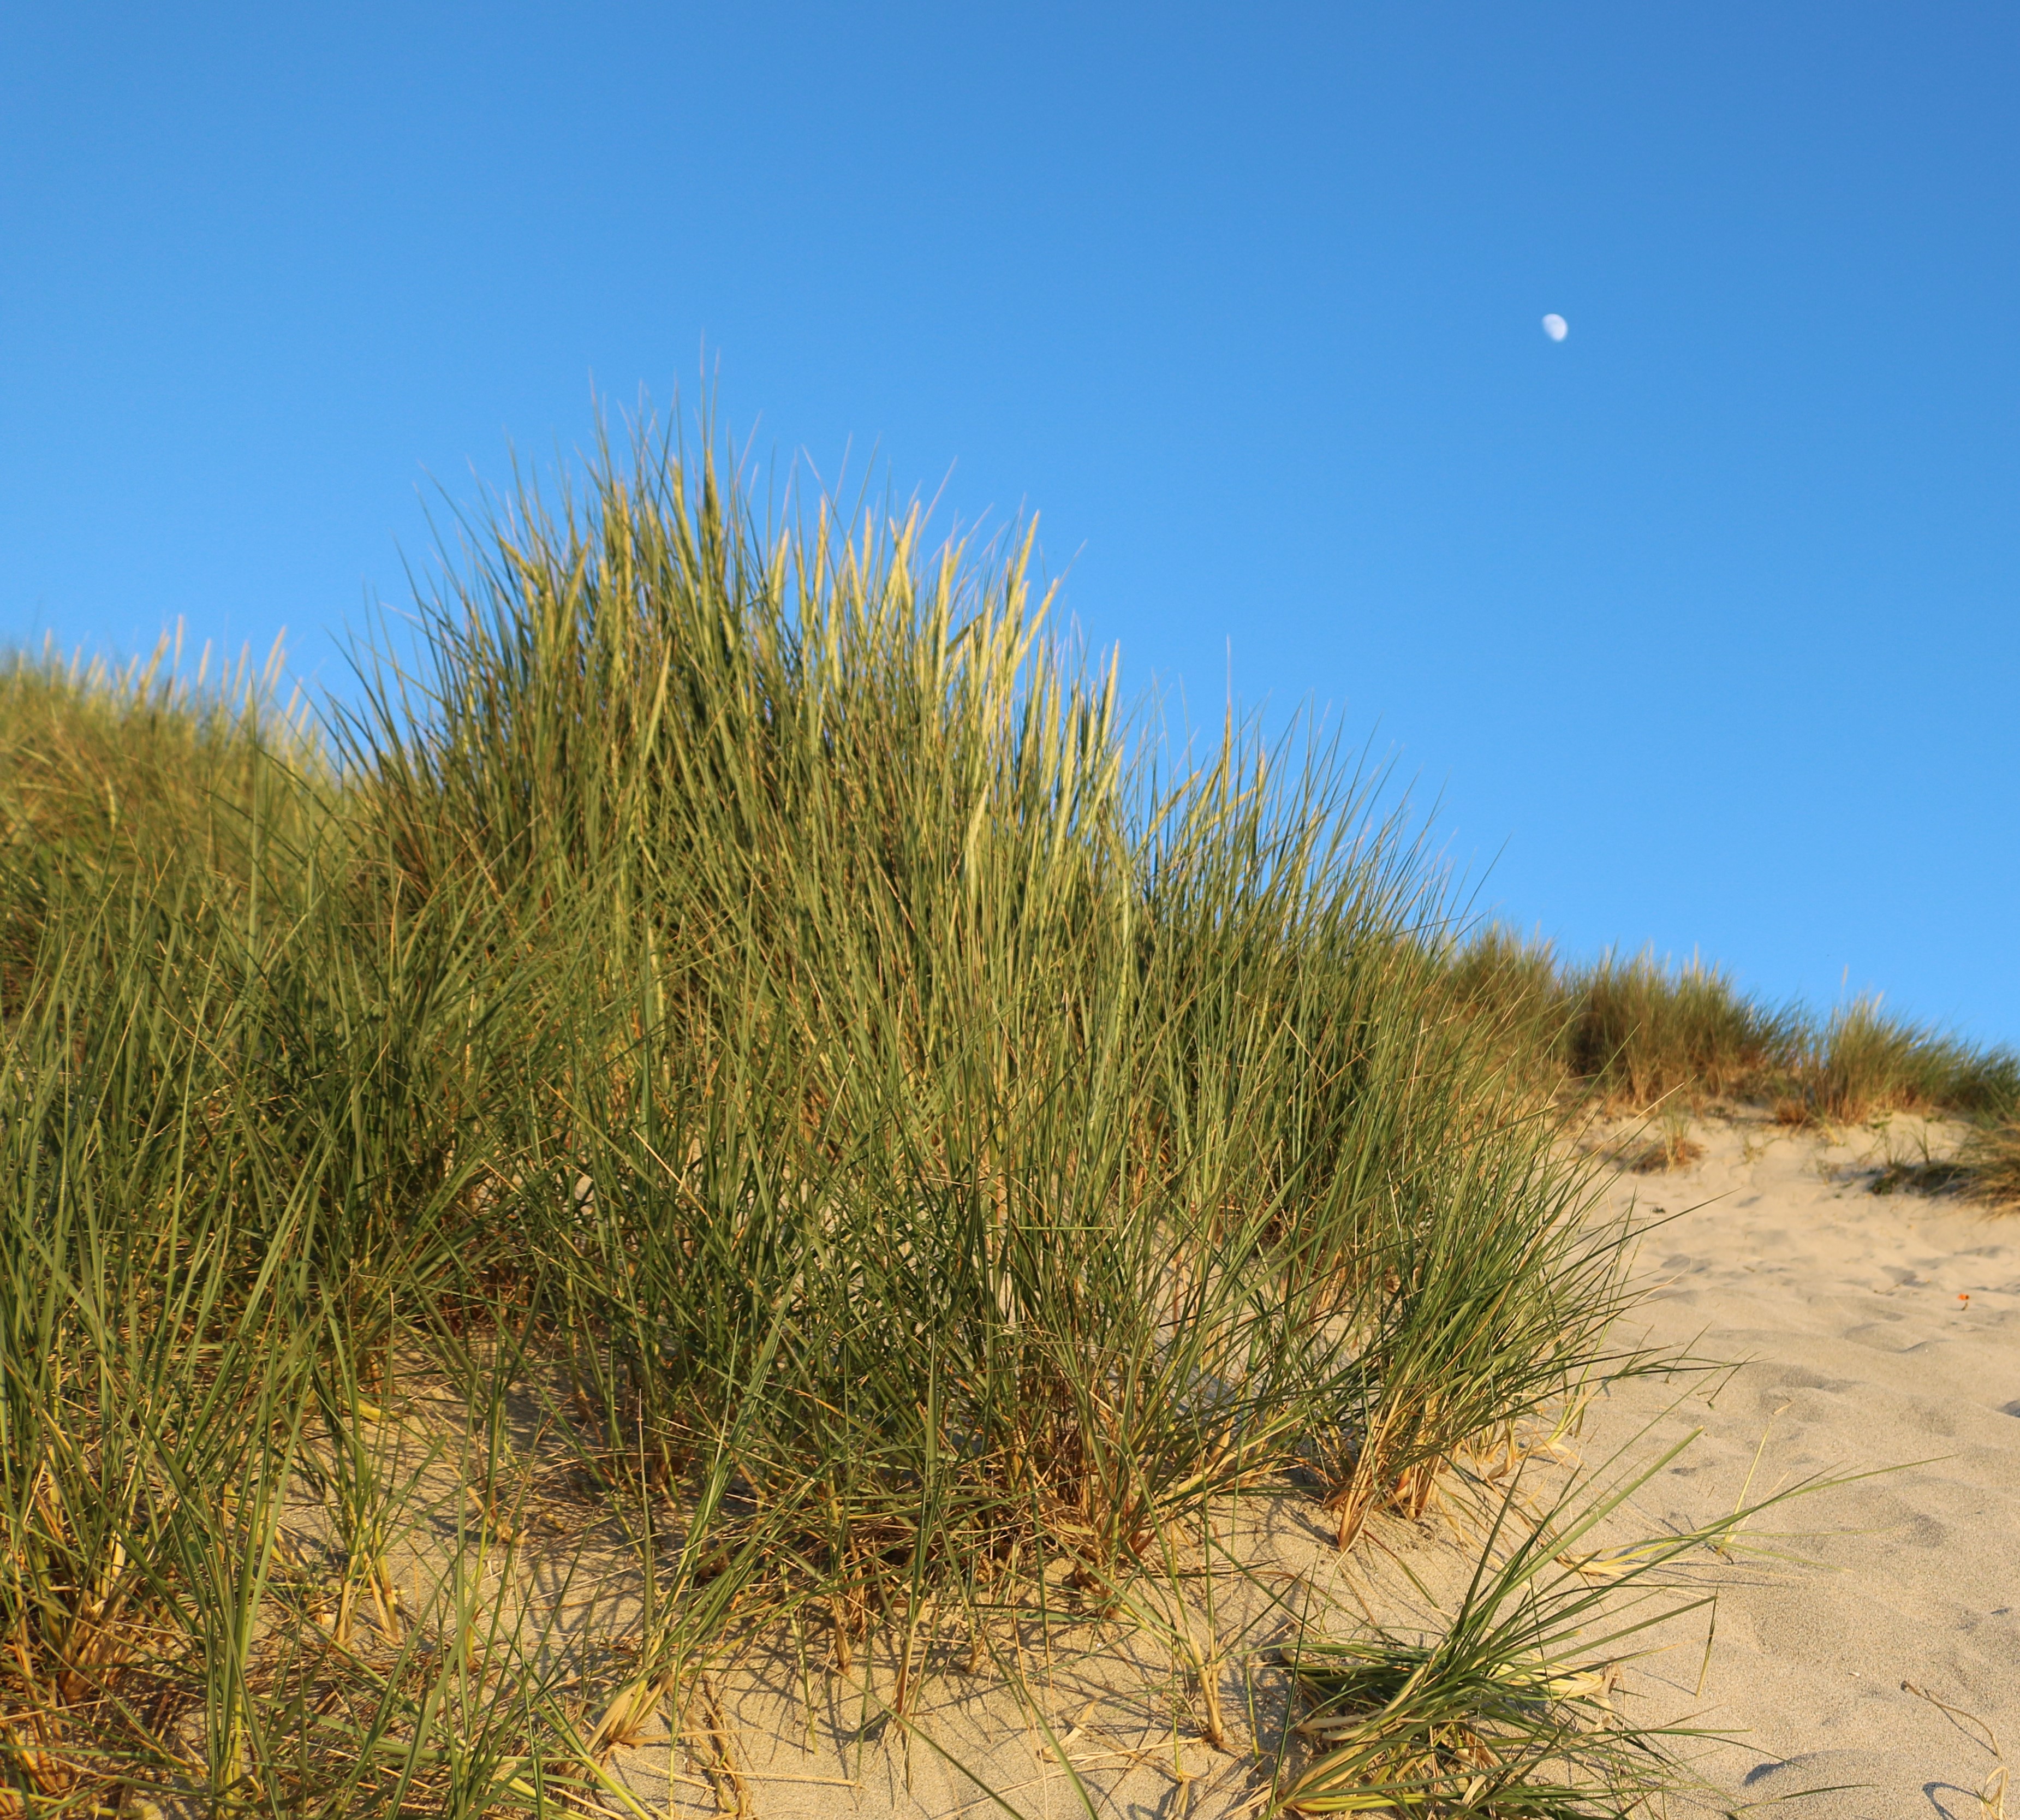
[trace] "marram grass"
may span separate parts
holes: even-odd
[[[1800,1005],[1773,1006],[1741,991],[1725,972],[1698,961],[1670,965],[1646,953],[1627,958],[1609,954],[1586,965],[1561,964],[1549,947],[1491,925],[1447,945],[1447,986],[1464,1013],[1495,1034],[1517,1065],[1545,1087],[1591,1098],[1612,1109],[1647,1110],[1670,1102],[1698,1107],[1716,1102],[1763,1104],[1789,1124],[1819,1119],[1855,1124],[1896,1110],[1951,1114],[1995,1123],[2020,1112],[2020,1057],[2007,1048],[1978,1047],[1891,1015],[1874,997],[1851,1001],[1821,1020]]]
[[[814,1673],[892,1660],[892,1709],[1048,1600],[1115,1618],[1211,1505],[1247,1488],[1317,1497],[1343,1543],[1379,1509],[1422,1514],[1453,1465],[1614,1360],[1626,1233],[1598,1224],[1531,1063],[1632,1072],[1633,1019],[1521,958],[1448,953],[1449,907],[1401,822],[1323,748],[1266,746],[1242,726],[1175,755],[1140,743],[1102,671],[1048,633],[1020,547],[928,547],[917,516],[759,519],[701,454],[642,439],[566,497],[522,492],[448,554],[409,669],[368,665],[362,708],[312,729],[242,677],[227,692],[17,662],[0,683],[0,1812],[79,1813],[175,1800],[192,1811],[329,1815],[623,1810],[609,1757],[653,1717],[708,1710],[711,1669],[741,1638],[788,1634]],[[622,1560],[639,1589],[636,1622],[614,1643],[511,1585],[536,1554],[565,1589]],[[1571,1624],[1510,1644],[1510,1674],[1575,1647]],[[1494,1687],[1492,1626],[1466,1644]]]

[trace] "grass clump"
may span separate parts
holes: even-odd
[[[2020,1057],[2007,1048],[1978,1047],[1886,1012],[1876,997],[1854,1000],[1821,1021],[1801,1005],[1774,1007],[1741,991],[1726,972],[1696,961],[1672,965],[1647,953],[1625,960],[1611,953],[1588,964],[1565,964],[1546,946],[1491,925],[1445,950],[1448,987],[1469,1017],[1495,1034],[1530,1080],[1546,1092],[1569,1092],[1616,1111],[1643,1111],[1738,1101],[1765,1106],[1786,1124],[1821,1119],[1855,1124],[1891,1112],[1949,1113],[1995,1124],[2020,1104]]]
[[[1645,954],[1627,961],[1610,954],[1573,973],[1566,983],[1572,1004],[1562,1045],[1565,1063],[1575,1077],[1593,1084],[1602,1095],[1633,1106],[1650,1106],[1672,1095],[1720,1097],[1744,1091],[1787,1066],[1802,1037],[1800,1020],[1790,1012],[1770,1010],[1738,992],[1726,974],[1695,960],[1680,967],[1665,967]]]
[[[1805,1084],[1814,1103],[1824,1115],[1853,1123],[1887,1110],[1930,1110],[1995,1116],[2020,1103],[2020,1059],[2007,1050],[1982,1051],[1934,1030],[1887,1015],[1874,997],[1857,1001],[1833,1014],[1815,1048]]]
[[[306,730],[255,686],[227,695],[24,663],[1,678],[7,988],[0,1039],[0,1759],[13,1812],[160,1799],[287,1814],[558,1812],[623,1796],[612,1753],[714,1702],[710,1676],[751,1639],[790,1637],[808,1672],[871,1674],[901,1720],[932,1678],[1068,1611],[1111,1619],[1220,1500],[1302,1473],[1345,1543],[1378,1511],[1422,1515],[1457,1464],[1608,1360],[1626,1233],[1589,1222],[1587,1186],[1495,1020],[1451,1016],[1441,893],[1403,823],[1322,748],[1266,745],[1242,725],[1175,756],[1135,743],[1104,671],[1047,634],[1022,545],[928,549],[917,516],[759,519],[711,460],[645,438],[566,494],[522,490],[446,556],[409,670],[368,662],[361,707]],[[572,1619],[574,1575],[630,1587],[618,1628]]]
[[[1961,1163],[1974,1197],[2004,1212],[2020,1208],[2020,1120],[2011,1115],[1982,1126],[1967,1142]]]
[[[1665,963],[1648,952],[1626,959],[1610,953],[1586,965],[1562,963],[1549,946],[1491,925],[1447,950],[1449,985],[1468,1015],[1484,1020],[1520,1054],[1531,1078],[1549,1088],[1571,1086],[1618,1109],[1646,1110],[1678,1095],[1693,1100],[1753,1094],[1800,1072],[1811,1031],[1803,1013],[1768,1008],[1739,992],[1727,973],[1694,959],[1682,967]]]

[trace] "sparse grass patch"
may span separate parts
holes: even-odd
[[[1685,1724],[1637,1719],[1621,1690],[1622,1666],[1654,1646],[1653,1633],[1713,1604],[1698,1551],[1720,1549],[1759,1511],[1812,1487],[1796,1486],[1693,1529],[1625,1547],[1593,1548],[1593,1534],[1691,1443],[1687,1439],[1651,1462],[1606,1484],[1617,1461],[1538,1513],[1516,1518],[1520,1476],[1511,1482],[1483,1539],[1479,1566],[1437,1629],[1411,1632],[1372,1626],[1346,1639],[1306,1634],[1278,1658],[1307,1706],[1293,1733],[1305,1755],[1287,1776],[1282,1806],[1295,1814],[1430,1812],[1466,1817],[1532,1816],[1538,1820],[1626,1820],[1657,1793],[1691,1784],[1678,1746],[1704,1735]]]
[[[1705,1155],[1705,1146],[1690,1135],[1688,1117],[1680,1109],[1671,1108],[1663,1111],[1656,1134],[1643,1143],[1633,1155],[1629,1166],[1639,1173],[1657,1173],[1688,1166]]]
[[[1879,1169],[1872,1181],[1872,1193],[1883,1196],[1905,1190],[1927,1194],[1942,1193],[1971,1183],[1973,1173],[1968,1165],[1959,1160],[1936,1159],[1920,1161],[1891,1161]]]

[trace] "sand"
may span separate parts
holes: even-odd
[[[1708,1649],[1702,1618],[1624,1674],[1622,1695],[1640,1715],[1696,1720],[1731,1738],[1694,1748],[1704,1790],[1670,1804],[1677,1815],[1782,1812],[1797,1820],[1967,1820],[1998,1811],[2002,1747],[2020,1746],[2020,1225],[1908,1186],[1874,1193],[1887,1164],[1939,1152],[1956,1134],[1914,1122],[1824,1134],[1742,1119],[1694,1124],[1696,1160],[1660,1175],[1606,1168],[1606,1201],[1653,1222],[1639,1255],[1649,1291],[1622,1338],[1728,1364],[1730,1370],[1617,1382],[1593,1400],[1571,1445],[1589,1469],[1616,1452],[1647,1459],[1692,1429],[1702,1434],[1622,1513],[1615,1536],[1693,1525],[1800,1480],[1866,1474],[1786,1503],[1747,1527],[1728,1560],[1709,1567],[1720,1597]],[[1269,1589],[1295,1586],[1342,1616],[1364,1601],[1389,1619],[1398,1614],[1397,1564],[1449,1589],[1467,1558],[1450,1530],[1388,1523],[1350,1558],[1329,1548],[1319,1518],[1288,1502],[1252,1512],[1239,1542],[1252,1573],[1223,1586],[1215,1622],[1228,1749],[1205,1742],[1199,1680],[1166,1645],[1082,1633],[1063,1636],[1048,1659],[1027,1659],[1026,1698],[1011,1700],[994,1677],[946,1677],[912,1735],[884,1720],[877,1701],[832,1685],[812,1716],[780,1665],[748,1666],[722,1693],[750,1810],[776,1818],[999,1812],[982,1783],[1032,1817],[1106,1812],[1139,1820],[1252,1811],[1268,1780],[1247,1746],[1270,1735],[1281,1709],[1259,1655],[1290,1620]],[[719,1793],[699,1780],[668,1784],[666,1744],[653,1740],[615,1765],[653,1811],[714,1812]],[[1634,1132],[1619,1127],[1597,1139],[1631,1154]]]
[[[1690,1134],[1706,1153],[1690,1166],[1658,1175],[1619,1175],[1608,1194],[1665,1222],[1644,1241],[1643,1261],[1659,1284],[1633,1320],[1651,1345],[1742,1362],[1731,1377],[1680,1392],[1674,1380],[1620,1384],[1597,1404],[1582,1440],[1589,1451],[1623,1441],[1652,1419],[1662,1437],[1702,1426],[1702,1437],[1640,1500],[1644,1518],[1687,1523],[1733,1505],[1753,1473],[1753,1495],[1804,1477],[1895,1469],[1785,1506],[1760,1520],[1760,1529],[1808,1533],[1755,1542],[1770,1555],[1742,1558],[1721,1593],[1709,1667],[1698,1694],[1699,1655],[1648,1666],[1648,1678],[1740,1741],[1706,1753],[1703,1767],[1742,1804],[1840,1782],[1871,1786],[1790,1801],[1778,1812],[1835,1819],[1980,1815],[1979,1792],[1996,1793],[2000,1748],[2020,1748],[2020,1219],[1990,1217],[1945,1197],[1871,1191],[1887,1163],[1941,1151],[1955,1135],[1904,1119],[1875,1128],[1821,1136],[1753,1121],[1700,1124]]]

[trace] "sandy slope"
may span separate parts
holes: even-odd
[[[1681,1652],[1651,1672],[1713,1725],[1745,1732],[1742,1746],[1709,1753],[1705,1765],[1744,1803],[1839,1782],[1875,1785],[1789,1803],[1790,1815],[1972,1817],[2000,1762],[1989,1741],[2020,1748],[2020,1219],[1991,1219],[1953,1201],[1870,1189],[1887,1157],[1920,1154],[1922,1128],[1899,1120],[1890,1128],[1822,1139],[1753,1122],[1696,1127],[1706,1153],[1691,1167],[1656,1176],[1622,1175],[1610,1193],[1671,1216],[1644,1242],[1643,1262],[1663,1283],[1637,1317],[1652,1344],[1745,1363],[1728,1379],[1695,1386],[1666,1417],[1680,1388],[1673,1379],[1617,1385],[1586,1427],[1587,1450],[1619,1444],[1653,1417],[1663,1435],[1702,1425],[1704,1436],[1640,1500],[1644,1520],[1689,1522],[1734,1502],[1753,1472],[1754,1495],[1805,1476],[1898,1468],[1782,1507],[1759,1527],[1812,1532],[1758,1546],[1807,1561],[1746,1557],[1721,1597],[1710,1660]]]
[[[1917,1155],[1921,1127],[1819,1137],[1759,1122],[1715,1123],[1695,1129],[1706,1153],[1688,1168],[1657,1175],[1608,1172],[1608,1199],[1661,1222],[1643,1243],[1641,1266],[1657,1285],[1623,1337],[1737,1364],[1729,1372],[1621,1382],[1592,1405],[1575,1444],[1589,1466],[1622,1448],[1642,1459],[1695,1428],[1702,1435],[1639,1495],[1620,1536],[1691,1525],[1800,1479],[1896,1469],[1797,1499],[1759,1521],[1726,1567],[1709,1652],[1701,1622],[1671,1650],[1629,1670],[1623,1690],[1638,1713],[1685,1716],[1741,1735],[1698,1760],[1716,1793],[1673,1811],[1706,1815],[1783,1800],[1790,1820],[1978,1820],[2004,1746],[2020,1745],[2020,1218],[2001,1222],[1927,1195],[1869,1190],[1887,1154]],[[1059,1758],[1074,1762],[1095,1811],[1142,1820],[1231,1814],[1252,1807],[1267,1783],[1244,1742],[1275,1731],[1270,1676],[1248,1672],[1287,1621],[1270,1589],[1295,1586],[1347,1620],[1357,1604],[1393,1619],[1398,1558],[1433,1586],[1451,1584],[1466,1560],[1449,1535],[1392,1523],[1344,1560],[1296,1500],[1255,1512],[1237,1542],[1253,1573],[1223,1589],[1215,1616],[1230,1751],[1206,1743],[1197,1677],[1144,1640],[1062,1634],[1056,1652],[1025,1662],[1028,1704],[1019,1708],[994,1677],[946,1677],[917,1738],[877,1720],[875,1702],[816,1692],[783,1664],[752,1666],[723,1695],[750,1803],[765,1819],[992,1811],[957,1757],[1032,1818],[1084,1812]],[[619,1771],[656,1811],[714,1812],[717,1799],[702,1781],[665,1782],[676,1760],[689,1777],[702,1764],[657,1742],[626,1753]]]

